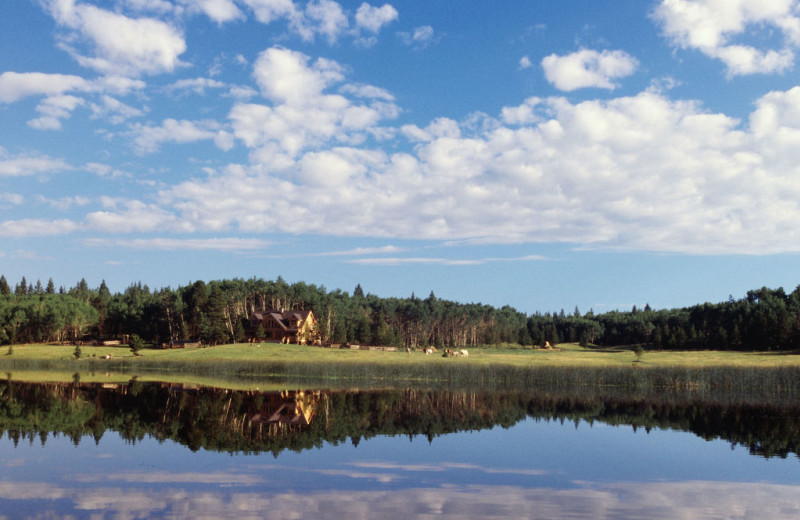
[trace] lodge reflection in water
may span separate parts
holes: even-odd
[[[719,438],[748,448],[753,454],[769,457],[797,454],[800,443],[800,407],[793,398],[782,402],[741,402],[740,396],[727,402],[724,396],[698,397],[691,394],[664,395],[598,394],[595,388],[576,394],[574,390],[484,391],[420,390],[416,389],[361,391],[349,390],[245,391],[162,383],[143,383],[133,379],[127,384],[56,383],[44,384],[0,380],[0,434],[5,434],[16,443],[23,439],[45,443],[49,435],[67,435],[77,444],[88,435],[98,442],[106,431],[115,431],[131,443],[149,436],[159,440],[172,439],[192,449],[248,453],[298,451],[321,446],[323,442],[336,443],[349,441],[357,446],[361,439],[382,435],[435,436],[453,432],[486,429],[498,425],[509,427],[528,417],[544,420],[600,422],[612,425],[628,425],[636,429],[665,428],[689,431],[708,440]]]

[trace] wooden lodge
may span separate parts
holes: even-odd
[[[255,312],[250,319],[249,326],[249,335],[257,340],[275,341],[285,343],[310,344],[313,340],[313,336],[316,331],[316,320],[311,310],[302,311],[277,311]]]

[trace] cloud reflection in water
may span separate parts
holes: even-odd
[[[61,518],[81,512],[103,512],[105,518],[262,518],[273,519],[302,518],[348,518],[353,520],[379,517],[385,520],[434,517],[441,518],[538,518],[651,519],[769,518],[774,520],[793,519],[800,515],[800,486],[705,481],[595,484],[583,482],[571,489],[525,488],[514,486],[469,486],[369,491],[328,490],[308,493],[284,492],[271,495],[239,484],[231,487],[214,487],[199,491],[179,486],[183,477],[178,475],[174,482],[155,489],[134,489],[110,486],[85,489],[43,484],[0,482],[0,500],[39,501],[39,516]],[[56,501],[72,503],[66,507],[46,503]]]

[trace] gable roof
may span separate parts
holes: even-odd
[[[259,321],[263,321],[268,317],[272,318],[273,321],[279,324],[282,329],[288,332],[300,330],[295,324],[299,321],[303,325],[312,314],[312,310],[304,310],[302,311],[286,311],[282,312],[278,311],[256,312],[252,315]]]

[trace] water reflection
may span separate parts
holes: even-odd
[[[49,435],[65,434],[77,444],[88,435],[98,442],[109,429],[134,443],[148,436],[160,440],[173,440],[194,450],[250,453],[298,451],[319,447],[323,442],[338,443],[348,441],[357,446],[363,439],[381,435],[424,436],[430,441],[441,434],[488,429],[496,426],[509,427],[526,418],[629,426],[634,430],[658,428],[692,432],[706,440],[721,439],[747,448],[752,454],[767,457],[797,455],[800,444],[800,405],[794,399],[766,402],[734,400],[728,402],[723,397],[685,394],[639,396],[622,394],[602,395],[596,389],[576,394],[574,390],[530,391],[356,390],[258,392],[164,383],[143,383],[133,379],[127,384],[54,383],[50,385],[0,380],[0,430],[16,443],[23,439],[45,443]]]
[[[356,519],[376,518],[397,519],[437,517],[447,519],[497,518],[562,519],[586,518],[597,519],[662,519],[691,518],[695,519],[744,518],[781,520],[798,518],[798,486],[723,482],[587,483],[571,489],[533,488],[509,485],[352,491],[344,493],[338,490],[265,493],[237,483],[236,475],[216,475],[219,486],[187,493],[184,486],[195,486],[197,479],[178,474],[165,476],[160,486],[144,489],[138,487],[138,474],[129,479],[119,478],[120,482],[92,488],[23,483],[0,483],[0,505],[7,499],[37,504],[36,516],[40,518],[87,517],[122,518],[250,518],[285,519],[289,518]],[[199,480],[212,484],[214,475],[205,475]],[[57,508],[52,506],[55,500],[61,502]]]
[[[543,391],[438,391],[416,390],[255,392],[133,381],[123,385],[84,384],[77,380],[71,384],[37,384],[0,380],[0,518],[401,518],[545,518],[552,519],[713,518],[796,519],[800,513],[800,465],[794,457],[800,432],[800,407],[791,399],[766,403],[718,395],[601,393],[597,388]]]

